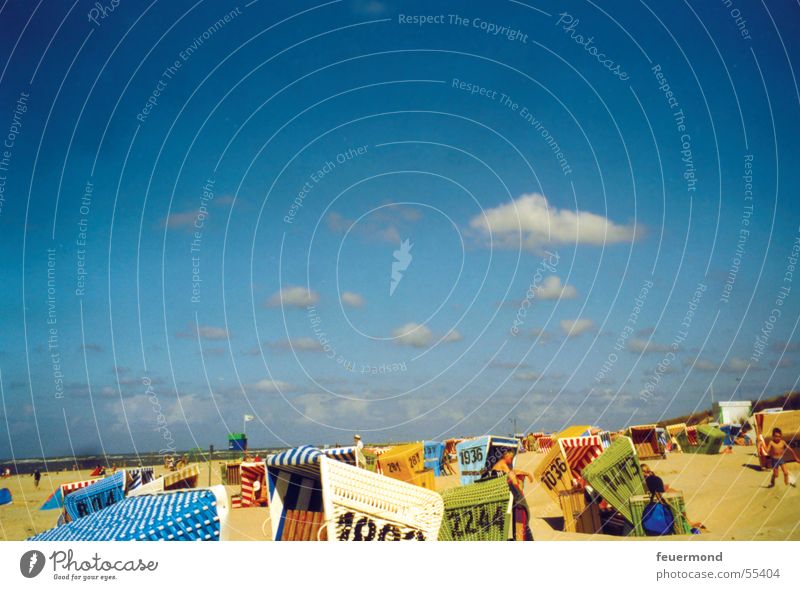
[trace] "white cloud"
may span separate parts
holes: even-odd
[[[249,385],[251,389],[268,393],[272,393],[290,391],[294,388],[292,385],[283,381],[270,379],[263,379]]]
[[[198,215],[197,211],[189,211],[187,212],[179,212],[170,214],[164,221],[164,226],[170,228],[182,228],[180,227],[191,229]]]
[[[534,193],[521,195],[516,201],[498,206],[472,218],[469,226],[487,235],[491,234],[493,240],[503,246],[514,247],[520,245],[525,248],[536,250],[548,245],[569,244],[579,244],[602,245],[633,241],[641,236],[641,229],[628,225],[619,225],[601,215],[585,211],[562,209],[550,205],[545,196]]]
[[[545,300],[572,299],[577,298],[577,291],[573,285],[562,285],[561,279],[555,275],[551,275],[546,277],[542,284],[535,289],[536,298]]]
[[[319,299],[319,294],[312,290],[299,286],[288,286],[273,294],[267,301],[266,305],[270,307],[282,306],[301,307],[305,307],[317,303]]]
[[[426,326],[421,324],[410,322],[394,330],[392,334],[397,343],[414,347],[421,348],[429,346],[433,339],[433,332]]]
[[[626,348],[630,351],[636,353],[642,353],[646,354],[651,353],[667,353],[673,349],[670,345],[658,343],[651,340],[636,338],[632,338],[626,342]]]
[[[704,359],[697,359],[695,363],[694,362],[694,367],[696,370],[709,372],[718,370],[719,366],[711,361]]]
[[[535,381],[541,377],[538,373],[531,371],[519,371],[514,375],[515,379],[522,381]]]
[[[272,345],[276,347],[288,349],[293,349],[299,351],[322,351],[322,346],[319,341],[311,337],[301,337],[299,338],[278,341]]]
[[[180,332],[176,334],[177,337],[187,339],[197,339],[198,335],[201,339],[208,340],[214,340],[216,341],[229,339],[230,335],[227,329],[221,327],[206,325],[197,326],[191,322],[186,332]]]
[[[346,305],[351,307],[358,308],[363,307],[365,302],[363,297],[358,293],[346,291],[342,293],[341,298],[342,303]]]
[[[729,362],[726,368],[726,372],[742,372],[747,369],[750,364],[748,361],[739,357],[732,357]]]
[[[463,338],[461,334],[457,329],[453,329],[444,336],[443,342],[455,342],[459,341]]]
[[[572,319],[568,320],[561,320],[560,325],[561,329],[567,337],[575,337],[593,329],[595,325],[593,321],[589,319]]]

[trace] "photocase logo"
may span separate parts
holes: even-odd
[[[30,550],[23,554],[20,560],[20,570],[23,576],[27,578],[33,578],[40,574],[44,567],[46,562],[44,554],[37,550]]]
[[[391,297],[403,277],[403,272],[407,270],[412,260],[410,252],[413,247],[408,238],[400,243],[400,249],[393,251],[394,260],[392,263],[391,277],[389,293]]]

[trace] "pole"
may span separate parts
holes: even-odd
[[[211,484],[211,472],[212,468],[213,460],[214,445],[213,444],[209,446],[208,473],[208,485],[210,488]]]

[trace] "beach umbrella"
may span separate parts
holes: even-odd
[[[11,491],[7,488],[0,488],[0,505],[11,504],[12,502],[12,496]]]
[[[44,510],[61,509],[63,506],[63,499],[62,488],[59,486],[46,500],[39,510]]]

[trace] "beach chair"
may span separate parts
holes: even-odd
[[[677,439],[679,435],[685,432],[687,427],[685,423],[679,423],[677,424],[667,425],[666,429],[669,441],[669,452],[682,452],[681,446]]]
[[[266,481],[266,464],[262,461],[256,462],[242,462],[240,465],[240,470],[241,492],[240,507],[244,508],[256,506],[263,506],[267,504]]]
[[[327,456],[331,458],[350,465],[357,466],[357,450],[355,446],[350,446],[348,447],[339,447],[327,449],[322,449],[322,452]]]
[[[235,462],[228,462],[220,465],[220,472],[221,480],[224,485],[237,486],[241,486],[241,471],[240,469],[241,461],[237,461]]]
[[[573,484],[571,473],[562,449],[559,445],[554,445],[538,465],[533,474],[536,481],[538,481],[554,502],[559,503],[559,493],[572,490]]]
[[[645,494],[645,488],[641,468],[632,441],[627,437],[619,437],[605,450],[603,454],[582,470],[582,475],[589,485],[630,522],[633,523],[629,502],[630,497]]]
[[[228,510],[226,494],[223,485],[212,488],[171,492],[130,497],[99,511],[31,537],[30,541],[146,541],[150,540],[189,541],[203,540],[208,541],[224,540],[227,534],[226,525]]]
[[[144,467],[129,469],[125,469],[126,477],[126,484],[125,488],[126,494],[134,489],[138,488],[138,487],[154,480],[154,474],[153,467]]]
[[[664,448],[660,445],[657,431],[655,423],[650,425],[630,426],[629,433],[635,448],[639,459],[644,460],[660,459],[664,457]]]
[[[673,534],[678,535],[687,535],[691,534],[691,527],[685,517],[685,504],[682,492],[666,492],[661,495],[670,508],[674,519]],[[641,495],[631,496],[629,501],[632,518],[632,523],[634,526],[633,535],[642,537],[647,535],[642,525],[642,519],[645,507],[650,503],[651,499],[650,493]]]
[[[377,462],[380,473],[388,477],[423,487],[431,490],[435,490],[435,484],[433,471],[425,470],[424,451],[423,443],[419,442],[393,447],[378,457]]]
[[[550,435],[543,435],[537,438],[538,444],[538,449],[537,449],[539,453],[549,453],[554,445],[554,438]]]
[[[564,532],[570,532],[586,534],[595,534],[600,532],[602,527],[598,503],[587,498],[587,494],[583,487],[571,490],[559,492],[558,497],[564,520]]]
[[[517,454],[519,444],[516,438],[493,436],[485,436],[463,441],[456,446],[462,485],[466,485],[484,477],[503,455],[509,450]]]
[[[444,505],[444,515],[438,539],[442,541],[508,541],[511,535],[511,520],[512,498],[506,478],[497,477],[440,492]]]
[[[180,470],[167,473],[146,484],[144,484],[129,492],[128,496],[137,496],[167,491],[171,491],[183,489],[192,489],[198,487],[200,471],[199,465],[193,464]]]
[[[684,453],[705,454],[718,454],[725,440],[725,433],[715,426],[707,425],[700,425],[696,427],[689,427],[686,432],[679,435],[678,440]],[[692,444],[689,434],[693,430],[695,444]]]
[[[424,465],[426,469],[431,469],[437,478],[443,474],[443,467],[445,460],[445,447],[444,443],[436,441],[423,441],[424,453]]]
[[[112,475],[73,492],[64,498],[64,507],[67,517],[67,521],[72,521],[82,518],[106,508],[121,501],[125,496],[126,475],[125,470],[120,470]]]
[[[285,451],[267,458],[267,476],[270,498],[270,510],[273,540],[319,540],[338,541],[361,540],[435,540],[438,535],[443,508],[441,497],[435,492],[340,462],[328,457],[321,451],[309,445]]]
[[[67,483],[61,485],[48,497],[40,508],[40,510],[63,509],[64,503],[64,498],[73,492],[93,484],[103,478],[94,478],[92,479]]]
[[[601,455],[604,449],[600,436],[593,435],[591,436],[584,436],[564,438],[558,438],[557,443],[560,448],[570,470],[573,485],[579,485],[582,480],[581,474],[584,468]]]
[[[568,427],[556,435],[556,439],[565,438],[570,438],[586,436],[590,436],[592,433],[592,427],[589,425],[574,425],[569,427]]]

